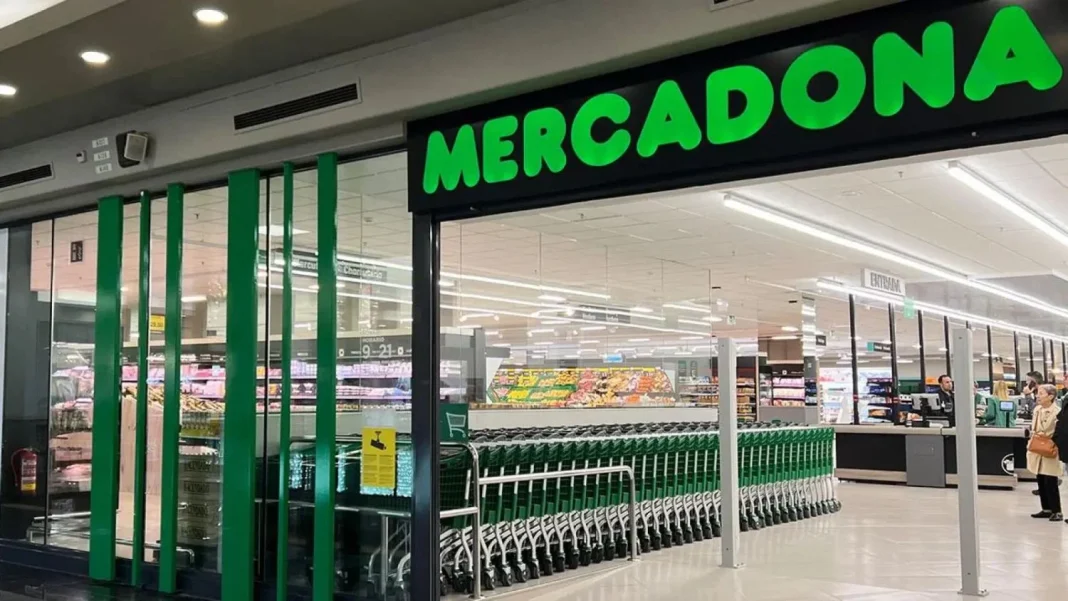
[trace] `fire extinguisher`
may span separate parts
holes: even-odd
[[[35,449],[29,448],[22,448],[15,452],[12,460],[16,486],[22,494],[35,495],[37,490],[37,469],[38,455]]]

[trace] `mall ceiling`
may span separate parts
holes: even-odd
[[[299,0],[8,0],[0,3],[0,83],[18,87],[15,97],[0,97],[0,150],[326,56],[388,40],[515,2],[511,0]],[[208,6],[224,11],[230,17],[222,26],[206,27],[193,18],[194,10]],[[94,67],[84,63],[79,54],[87,50],[104,50],[112,59],[103,67]]]

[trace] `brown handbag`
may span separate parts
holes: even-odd
[[[1028,451],[1036,454],[1044,458],[1059,459],[1059,451],[1057,446],[1050,437],[1042,434],[1033,433],[1028,446]]]

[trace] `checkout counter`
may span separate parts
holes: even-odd
[[[907,484],[913,486],[942,488],[957,485],[956,446],[956,428],[945,427],[936,422],[923,422],[925,427],[889,424],[851,425],[836,425],[836,477],[845,480]],[[985,395],[976,395],[978,485],[982,488],[1014,489],[1018,480],[1017,472],[1026,469],[1027,430],[1015,424],[1016,402]]]

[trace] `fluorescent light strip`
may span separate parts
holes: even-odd
[[[947,167],[948,174],[996,204],[1063,245],[1068,247],[1068,228],[1052,217],[1040,214],[1033,208],[1008,194],[1001,189],[957,161],[950,161]]]
[[[814,225],[800,217],[764,207],[732,193],[725,195],[724,206],[762,220],[848,248],[862,252],[933,276],[960,284],[1067,319],[1068,311],[1031,296],[979,280],[974,279],[964,274],[940,268],[928,262],[891,251],[881,247],[851,238],[843,234]]]
[[[1063,337],[1051,333],[1031,329],[1012,323],[957,311],[949,308],[917,301],[913,303],[917,310],[944,316],[960,321],[981,325],[987,325],[1004,331],[1030,335],[1055,341],[1068,343],[1068,337]],[[818,280],[817,285],[821,289],[831,290],[844,294],[851,294],[857,297],[880,301],[897,306],[903,306],[904,302],[902,298],[877,292],[872,290],[858,288],[824,280]]]
[[[712,310],[695,306],[678,304],[672,303],[665,303],[661,307],[666,308],[689,311],[701,313],[710,314],[713,312]]]

